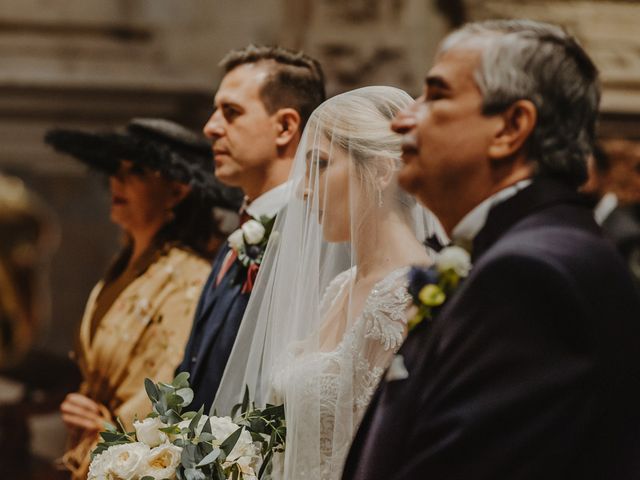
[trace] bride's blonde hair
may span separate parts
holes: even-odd
[[[313,114],[310,120],[310,125],[322,125],[323,133],[328,140],[349,154],[355,166],[355,172],[364,192],[372,197],[380,194],[380,179],[396,173],[400,167],[400,160],[402,136],[391,130],[390,123],[395,116],[414,101],[411,96],[401,89],[385,86],[372,86],[355,90],[332,98],[323,103]],[[415,199],[399,189],[394,195],[401,205],[410,206],[415,205]]]

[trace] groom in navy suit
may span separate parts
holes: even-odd
[[[592,147],[599,99],[598,75],[595,66],[576,40],[556,26],[528,21],[494,21],[467,25],[446,38],[427,77],[424,95],[393,121],[393,128],[404,135],[403,154],[404,166],[399,175],[400,183],[436,214],[455,243],[470,246],[473,265],[470,273],[435,316],[413,328],[375,395],[352,446],[342,478],[369,480],[416,479],[443,480],[640,479],[640,302],[625,264],[597,226],[587,204],[575,191],[586,178],[586,159]]]
[[[286,199],[286,183],[302,130],[310,114],[325,99],[324,78],[318,62],[303,54],[278,47],[263,47],[250,45],[246,49],[230,52],[221,63],[225,73],[214,100],[214,111],[204,128],[205,135],[212,139],[216,177],[225,184],[241,188],[245,194],[245,205],[241,212],[241,222],[253,219],[273,218],[284,206]],[[210,276],[203,289],[196,312],[191,333],[179,371],[189,372],[194,397],[189,409],[197,410],[203,405],[207,413],[214,399],[248,302],[256,270],[240,262],[228,242],[218,252]],[[243,386],[238,386],[240,394]]]

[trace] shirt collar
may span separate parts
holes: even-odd
[[[603,196],[596,206],[594,210],[594,217],[597,223],[600,225],[604,222],[618,205],[618,201],[617,197],[615,193],[609,192]]]
[[[456,242],[462,241],[463,243],[472,241],[484,226],[486,222],[489,211],[498,204],[501,203],[514,196],[521,190],[527,187],[532,183],[532,179],[525,179],[501,190],[484,200],[463,217],[463,218],[454,228],[452,232],[452,239]]]
[[[291,186],[291,182],[286,182],[264,193],[251,202],[246,208],[246,212],[254,218],[260,219],[262,216],[273,217],[285,206],[289,197],[289,191]]]

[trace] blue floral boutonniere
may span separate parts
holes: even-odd
[[[471,267],[470,254],[462,248],[457,246],[449,246],[438,253],[432,266],[427,268],[413,267],[409,273],[409,285],[408,290],[412,297],[417,310],[408,323],[408,330],[412,330],[425,319],[432,319],[437,309],[443,305],[448,298],[457,288],[461,280],[468,276]]]

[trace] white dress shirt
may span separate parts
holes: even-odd
[[[247,205],[246,212],[253,217],[257,219],[263,216],[273,217],[281,210],[285,207],[290,196],[291,182],[286,182],[264,193]]]
[[[465,244],[472,241],[484,226],[490,210],[497,205],[516,195],[520,191],[527,187],[532,183],[532,179],[525,179],[501,190],[484,200],[463,217],[461,221],[455,226],[452,232],[452,238],[454,243],[458,242]]]

